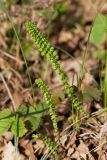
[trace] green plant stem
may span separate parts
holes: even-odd
[[[18,141],[19,137],[18,139],[19,131],[19,126],[18,128],[19,124],[19,116],[16,112],[15,118],[17,122],[17,135],[14,136],[14,142],[15,148],[16,160],[18,160]]]
[[[101,72],[102,68],[102,64],[100,60],[99,61],[99,73],[100,85],[101,91],[103,91],[103,81]]]
[[[57,153],[57,145],[48,137],[47,136],[40,133],[37,134],[32,136],[37,139],[42,139],[47,148],[49,149],[50,153],[48,156],[50,156],[52,154],[55,156],[56,160],[60,160],[60,158]],[[48,158],[49,157],[45,157],[45,160]]]
[[[100,11],[102,7],[104,6],[104,4],[105,4],[106,0],[104,0],[101,6],[99,6],[98,11],[96,10],[96,8],[93,9],[95,10],[96,13],[96,15],[92,23],[92,25],[88,37],[87,43],[85,48],[85,50],[83,55],[82,64],[81,64],[81,68],[80,68],[80,75],[79,75],[79,80],[80,81],[79,84],[81,85],[83,79],[83,76],[84,76],[85,64],[87,57],[88,44],[90,40],[91,32],[92,32],[92,28],[93,28],[94,23],[98,15],[99,16],[99,12],[98,11]],[[92,1],[91,0],[88,0],[89,2],[91,2],[91,5],[93,6],[92,4]],[[102,23],[104,23],[102,19]],[[95,6],[94,6],[95,7]]]
[[[104,106],[106,109],[107,105],[107,48],[106,48],[105,59],[105,72],[104,85]],[[107,32],[106,34],[106,47],[107,47]]]

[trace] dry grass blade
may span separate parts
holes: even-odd
[[[0,49],[0,52],[4,55],[13,60],[21,64],[23,64],[23,62],[19,59],[18,59],[15,57]]]
[[[13,106],[13,110],[14,114],[16,113],[16,109],[17,107],[16,106],[13,98],[8,86],[2,74],[0,72],[0,77],[2,80],[4,84],[10,98]]]

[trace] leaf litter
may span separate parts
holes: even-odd
[[[96,78],[98,73],[91,74],[95,67],[99,65],[98,59],[92,57],[91,52],[94,48],[90,43],[87,52],[87,60],[84,68],[85,72],[81,86],[79,86],[79,90],[83,95],[83,108],[89,115],[84,116],[80,112],[80,128],[75,131],[75,124],[72,123],[71,116],[71,111],[68,98],[67,100],[64,93],[63,87],[60,83],[58,78],[51,68],[49,64],[40,56],[32,43],[28,46],[25,45],[30,39],[25,30],[24,26],[24,22],[29,19],[38,24],[42,32],[49,34],[49,38],[52,44],[64,50],[63,51],[59,49],[58,54],[61,61],[61,64],[68,76],[70,85],[74,85],[78,87],[79,82],[76,74],[79,75],[81,70],[82,58],[85,48],[92,23],[93,20],[96,14],[96,10],[93,8],[99,9],[103,2],[95,0],[93,6],[88,2],[82,0],[81,3],[77,1],[66,1],[65,4],[66,8],[62,5],[62,10],[56,10],[56,18],[52,20],[51,18],[56,5],[62,3],[59,0],[55,2],[50,1],[46,1],[34,3],[29,1],[29,3],[15,2],[11,4],[8,10],[9,13],[12,18],[17,30],[24,48],[25,48],[25,55],[28,65],[28,69],[30,73],[33,84],[37,78],[42,77],[44,78],[53,94],[53,98],[56,104],[57,119],[59,128],[61,135],[61,141],[58,145],[57,151],[61,158],[61,160],[71,160],[75,159],[80,160],[84,159],[87,160],[95,160],[99,158],[102,160],[107,160],[106,145],[106,138],[107,140],[106,130],[107,126],[106,121],[106,113],[103,108],[102,97],[103,96],[99,86],[99,79]],[[3,75],[6,82],[11,93],[17,109],[22,105],[29,106],[43,102],[43,98],[40,92],[34,84],[34,98],[33,99],[25,67],[25,63],[23,59],[17,42],[14,38],[11,25],[4,13],[0,10],[1,19],[0,20],[0,36],[0,70]],[[26,130],[26,135],[19,139],[18,150],[18,156],[20,160],[29,159],[42,159],[42,156],[48,153],[47,149],[42,140],[36,140],[32,139],[32,133]],[[13,144],[13,136],[9,132],[0,137],[0,158],[4,160],[10,159],[14,160],[15,148]],[[0,110],[8,108],[12,110],[12,103],[4,84],[0,78]],[[39,132],[46,134],[53,139],[54,134],[52,130],[52,124],[47,114],[43,119],[39,129]],[[55,139],[55,143],[59,143],[57,141],[58,137],[56,135]],[[34,133],[36,129],[35,126],[32,126]],[[4,1],[5,5],[10,4],[6,1]],[[47,23],[50,18],[52,23]],[[106,7],[105,8],[102,12],[106,12]],[[15,124],[13,129],[15,133]],[[92,37],[92,41],[96,41]],[[49,158],[52,160],[53,157]],[[49,15],[46,13],[49,12]]]

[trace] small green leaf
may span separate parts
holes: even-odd
[[[16,112],[19,117],[23,117],[27,115],[29,112],[29,108],[23,105],[21,106],[17,109],[17,112]]]
[[[41,103],[37,105],[35,104],[34,106],[24,107],[26,106],[22,106],[17,110],[17,114],[21,119],[21,117],[25,117],[26,119],[26,120],[25,124],[27,129],[31,131],[33,131],[37,129],[38,129],[39,125],[40,127],[40,123],[42,119],[42,118],[46,113],[49,108],[45,103]]]
[[[104,33],[105,33],[106,27],[107,26],[106,23],[107,23],[106,20],[107,20],[106,16],[102,15],[103,14],[98,14],[98,15],[95,20],[93,25],[90,37],[90,41],[95,45],[98,47],[102,42]]]
[[[8,131],[12,123],[12,119],[4,119],[0,120],[0,135],[4,134],[7,130]]]
[[[40,117],[44,116],[49,108],[47,104],[45,103],[41,103],[32,107],[30,107],[30,111],[32,111],[33,108],[36,112],[35,116],[39,116]],[[30,112],[29,111],[29,113],[30,113]]]
[[[4,110],[0,112],[0,121],[2,119],[9,118],[13,115],[12,114],[10,110],[8,109],[4,109]]]
[[[39,128],[41,121],[43,116],[46,111],[47,105],[45,104],[40,104],[35,107],[34,105],[34,107],[30,106],[29,108],[28,117],[27,115],[28,122],[27,120],[26,126],[29,130],[33,131]]]
[[[43,117],[39,117],[30,116],[29,115],[28,120],[26,123],[26,127],[29,129],[27,130],[33,131],[37,130],[39,128],[42,118]]]
[[[22,137],[25,133],[25,127],[24,123],[21,118],[17,118],[19,119],[15,118],[12,125],[11,130],[13,134],[14,135],[20,137]]]
[[[33,106],[31,106],[27,107],[22,105],[22,106],[18,108],[17,113],[19,116],[20,117],[27,117],[31,115],[34,115],[38,117],[39,115],[40,117],[44,115],[49,108],[45,103],[41,103],[37,105],[36,104]]]
[[[10,127],[12,123],[13,119],[12,116],[13,118],[13,116],[10,110],[8,109],[4,109],[4,110],[0,112],[0,135],[4,134],[7,130],[8,132],[8,130]]]

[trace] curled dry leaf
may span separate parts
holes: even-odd
[[[93,156],[91,155],[87,146],[82,140],[80,140],[80,144],[77,149],[78,153],[79,151],[79,156],[84,159],[87,159],[87,155],[90,160],[94,160]]]
[[[73,34],[72,36],[71,32],[65,31],[64,31],[60,32],[60,33],[58,41],[60,43],[64,43],[68,41],[73,39]]]

